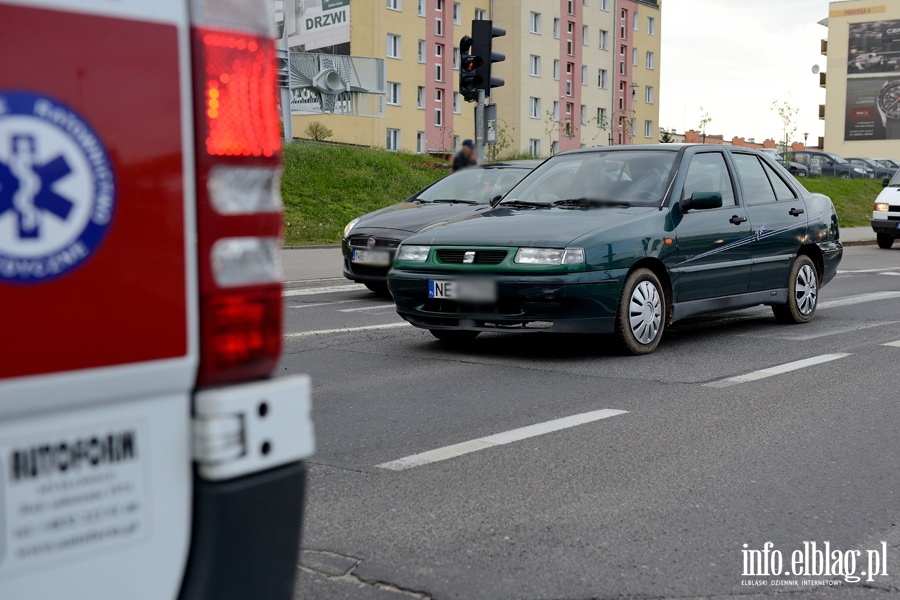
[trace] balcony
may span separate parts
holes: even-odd
[[[819,84],[821,88],[825,88],[827,79],[826,78],[826,73],[824,72],[820,72],[819,75],[820,82]]]
[[[828,45],[828,41],[827,39],[823,39],[821,40],[820,49],[820,53],[825,56],[827,56]]]
[[[826,105],[823,104],[819,105],[819,119],[825,120],[825,106]]]

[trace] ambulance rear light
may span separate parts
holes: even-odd
[[[207,188],[212,206],[219,213],[225,215],[245,214],[267,212],[282,212],[282,203],[280,189],[281,170],[268,167],[241,167],[230,165],[218,165],[211,168],[207,182]]]
[[[222,238],[213,243],[211,260],[214,280],[219,287],[226,288],[275,283],[279,285],[282,280],[282,274],[278,252],[281,245],[279,238]]]

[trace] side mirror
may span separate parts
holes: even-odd
[[[890,178],[885,177],[882,181],[883,187],[888,187],[890,183]]]
[[[690,210],[706,210],[720,208],[724,205],[721,192],[695,192],[688,198],[681,201],[681,209],[684,214]]]
[[[496,207],[499,203],[503,197],[503,195],[502,194],[498,194],[490,199],[489,203],[491,207],[492,208],[496,208]]]

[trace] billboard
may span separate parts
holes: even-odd
[[[288,44],[291,49],[307,52],[321,50],[334,54],[350,55],[350,0],[285,0],[286,22],[293,26],[289,31]]]
[[[845,141],[889,140],[900,139],[900,20],[887,20],[850,24],[847,70],[847,112],[845,122]]]

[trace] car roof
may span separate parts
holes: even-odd
[[[540,165],[543,161],[541,160],[516,160],[514,161],[503,161],[486,163],[482,165],[479,165],[479,168],[524,168],[533,169]]]

